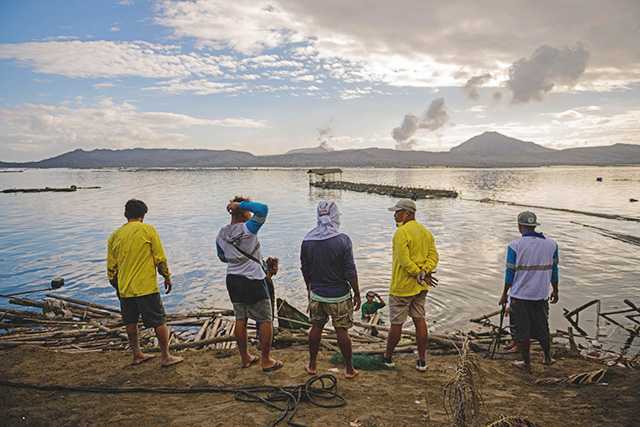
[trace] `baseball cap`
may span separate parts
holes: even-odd
[[[538,226],[541,224],[537,222],[537,217],[534,212],[528,211],[523,211],[525,212],[521,212],[518,216],[518,225],[533,226]]]
[[[404,210],[412,212],[416,212],[416,205],[414,201],[409,199],[401,199],[397,201],[397,202],[394,206],[389,208],[388,210],[391,211],[395,212],[397,211]]]

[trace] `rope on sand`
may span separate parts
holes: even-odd
[[[305,426],[293,421],[301,402],[308,402],[315,406],[323,408],[336,408],[345,406],[347,402],[337,391],[337,378],[331,374],[315,375],[302,384],[279,386],[243,386],[239,387],[210,385],[202,386],[176,387],[146,386],[123,387],[111,386],[73,385],[55,384],[38,384],[0,380],[0,386],[46,391],[110,394],[143,393],[170,394],[219,393],[232,393],[238,401],[256,403],[261,403],[280,412],[279,416],[269,425],[274,426],[285,420],[289,426]],[[275,402],[285,402],[284,406]]]
[[[518,416],[502,416],[501,418],[487,425],[486,427],[538,427],[535,423],[531,421],[526,418]]]

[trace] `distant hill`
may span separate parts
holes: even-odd
[[[0,163],[0,167],[11,168],[33,167],[38,168],[106,168],[121,167],[134,168],[177,167],[324,167],[328,166],[349,167],[416,167],[439,166],[462,167],[510,167],[560,165],[609,165],[640,164],[640,145],[626,144],[558,150],[547,148],[531,142],[523,141],[494,132],[486,132],[468,140],[447,152],[405,151],[376,148],[332,151],[311,149],[293,150],[283,155],[256,156],[247,152],[223,150],[143,149],[108,150],[102,149],[87,151],[78,149],[55,157],[36,162],[18,163]]]
[[[315,147],[303,148],[295,149],[291,150],[286,153],[287,155],[292,154],[322,154],[334,151],[326,148],[324,147],[326,146],[320,145]]]
[[[451,149],[449,153],[459,154],[489,156],[497,155],[500,156],[525,155],[529,154],[550,153],[556,151],[536,144],[532,142],[524,141],[506,136],[497,132],[485,132],[481,134],[473,137],[461,144]]]

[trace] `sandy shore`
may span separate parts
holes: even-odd
[[[1,350],[0,379],[22,382],[120,386],[151,385],[160,386],[223,385],[279,385],[304,383],[308,377],[303,370],[307,357],[304,346],[275,351],[275,355],[286,362],[286,368],[266,376],[258,367],[240,369],[236,352],[224,357],[209,351],[185,351],[185,363],[162,370],[157,359],[136,367],[128,367],[129,357],[125,352],[92,353],[75,355],[23,347]],[[137,394],[115,395],[38,391],[0,387],[0,425],[113,425],[132,426],[187,425],[228,426],[264,426],[274,419],[276,412],[261,405],[236,401],[232,395],[208,394],[174,395]],[[607,377],[608,385],[568,386],[533,386],[530,377],[510,366],[510,361],[480,359],[480,371],[484,380],[480,390],[484,399],[481,422],[485,424],[505,415],[521,415],[542,426],[592,426],[603,425],[628,426],[637,425],[640,414],[640,371],[620,368],[610,369]],[[448,425],[449,421],[443,408],[443,387],[453,373],[457,356],[432,356],[428,374],[418,374],[413,367],[413,355],[397,356],[395,370],[361,372],[357,380],[347,381],[337,372],[339,392],[347,399],[347,406],[336,409],[325,409],[301,404],[296,421],[312,426],[348,426],[353,421],[362,426]],[[562,376],[601,368],[601,365],[572,358],[562,358],[552,367],[534,366],[534,375],[541,377]],[[328,361],[330,354],[325,353],[320,356],[319,368],[322,373],[333,367]]]

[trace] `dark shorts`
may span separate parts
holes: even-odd
[[[548,300],[538,300],[534,301],[511,298],[510,309],[510,328],[512,337],[516,341],[522,341],[530,339],[545,340],[549,340],[549,328],[548,323],[549,307]]]
[[[154,328],[160,326],[165,323],[165,313],[159,292],[147,295],[138,297],[120,298],[120,304],[122,317],[125,324],[136,324],[141,314],[145,328]]]
[[[238,303],[250,305],[266,299],[270,299],[270,297],[266,281],[265,279],[258,280],[250,279],[244,276],[231,274],[226,275],[226,285],[231,302],[235,304]]]

